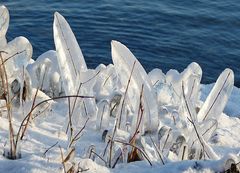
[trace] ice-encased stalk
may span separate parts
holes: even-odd
[[[129,78],[130,78],[132,69],[135,62],[135,66],[134,69],[132,73],[132,76],[127,93],[131,106],[136,115],[138,111],[139,107],[139,101],[141,90],[142,85],[144,85],[143,92],[143,104],[145,113],[144,122],[146,127],[146,131],[153,131],[157,130],[158,126],[158,111],[156,98],[154,95],[154,91],[153,91],[151,82],[146,72],[142,66],[128,48],[119,42],[115,41],[111,41],[112,53],[112,59],[115,66],[117,72],[120,77],[121,82],[124,88],[126,89]]]
[[[96,123],[96,127],[98,130],[103,129],[109,128],[108,127],[110,115],[110,106],[108,101],[107,100],[103,100],[99,102],[97,106],[98,108],[97,119]]]
[[[1,6],[0,7],[0,48],[2,48],[7,45],[6,35],[7,29],[8,31],[9,21],[9,12],[7,8],[3,5]]]
[[[200,122],[208,119],[213,118],[217,120],[218,118],[222,113],[229,98],[233,88],[234,84],[234,74],[232,70],[230,69],[225,69],[218,78],[214,86],[203,105],[200,110],[198,114],[197,113],[198,121]]]

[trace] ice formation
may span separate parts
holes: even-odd
[[[78,169],[76,159],[79,154],[76,149],[78,141],[82,135],[83,131],[90,131],[91,135],[96,134],[102,137],[102,141],[87,139],[95,142],[95,145],[88,143],[88,148],[81,163],[85,162],[88,157],[88,164],[113,168],[119,163],[125,163],[144,160],[152,166],[152,162],[160,162],[161,166],[184,160],[200,160],[204,159],[217,160],[229,167],[238,162],[237,156],[223,157],[216,152],[210,142],[221,123],[219,120],[223,112],[234,86],[234,75],[232,70],[226,69],[221,73],[210,93],[205,101],[200,100],[201,88],[202,69],[197,63],[193,62],[182,72],[173,69],[164,74],[161,69],[154,69],[147,74],[142,65],[128,48],[118,41],[111,41],[112,64],[106,66],[101,64],[95,69],[88,69],[77,41],[69,25],[63,16],[56,12],[54,16],[53,30],[56,50],[50,50],[42,54],[34,61],[32,57],[32,47],[29,41],[24,37],[18,37],[7,43],[6,37],[9,21],[9,14],[6,6],[0,6],[0,31],[1,71],[1,98],[7,102],[1,102],[1,106],[7,107],[6,113],[13,110],[13,117],[23,115],[19,133],[24,131],[27,119],[33,123],[36,118],[49,117],[53,116],[61,128],[57,129],[63,133],[67,131],[68,136],[64,153],[60,147],[63,167],[68,171]],[[4,148],[5,153],[11,151],[11,142],[17,146],[17,134],[13,133],[8,146]],[[12,120],[1,109],[1,116],[8,119],[10,132]],[[20,143],[17,147],[17,152],[21,152]],[[63,123],[57,121],[63,117]]]

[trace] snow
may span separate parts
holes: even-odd
[[[56,50],[50,50],[42,54],[36,61],[32,60],[32,47],[29,41],[24,37],[18,37],[7,43],[5,37],[9,21],[9,14],[6,7],[0,6],[0,12],[5,15],[0,16],[0,43],[4,43],[0,50],[6,50],[8,54],[3,54],[3,60],[7,60],[5,65],[8,80],[0,76],[1,97],[0,104],[0,172],[18,173],[45,173],[49,172],[58,173],[71,168],[76,172],[97,173],[112,173],[129,172],[133,173],[158,172],[181,172],[188,173],[201,172],[205,173],[216,172],[223,172],[229,168],[232,162],[236,163],[240,162],[240,140],[239,136],[240,128],[240,89],[234,86],[234,74],[230,69],[226,69],[220,76],[215,84],[200,84],[202,73],[201,67],[193,61],[182,73],[171,68],[165,75],[160,69],[154,69],[147,74],[141,64],[126,46],[119,42],[111,41],[113,63],[106,66],[101,64],[95,69],[87,69],[81,50],[67,21],[59,13],[55,13],[54,28],[54,39],[56,46]],[[10,148],[10,124],[10,119],[14,133],[13,141],[17,140],[17,133],[21,125],[20,134],[23,128],[27,127],[22,139],[18,141],[17,150],[20,157],[14,160],[8,159]],[[5,101],[2,95],[5,91],[11,98]],[[123,116],[119,126],[120,112]],[[70,99],[69,95],[79,95]],[[202,118],[210,112],[210,117]],[[9,112],[13,114],[9,120]],[[8,60],[10,54],[14,56]],[[78,70],[74,71],[75,64]],[[28,117],[29,124],[25,123]],[[5,89],[6,82],[9,87]],[[67,45],[72,45],[71,50]],[[73,58],[73,64],[69,59]]]

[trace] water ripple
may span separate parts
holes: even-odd
[[[52,31],[53,15],[56,10],[64,15],[69,22],[79,42],[89,68],[94,68],[100,63],[106,64],[111,63],[110,42],[113,39],[121,41],[129,47],[147,70],[148,71],[156,67],[161,68],[165,72],[171,68],[174,68],[180,71],[184,69],[190,62],[195,61],[201,65],[204,71],[203,78],[204,83],[214,82],[224,68],[229,67],[233,69],[236,75],[235,84],[240,87],[240,5],[237,0],[231,0],[227,1],[221,0],[217,1],[205,0],[181,1],[169,0],[157,1],[159,0],[146,1],[114,0],[110,1],[106,0],[96,1],[92,0],[84,1],[53,1],[41,0],[35,1],[21,0],[13,2],[12,0],[2,0],[2,4],[6,5],[10,9],[11,21],[7,35],[8,41],[19,35],[26,36],[32,43],[34,50],[34,57],[36,58],[42,53],[50,49],[55,49],[53,39]]]

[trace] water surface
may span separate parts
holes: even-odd
[[[8,40],[21,35],[27,37],[33,45],[35,59],[44,52],[51,49],[55,49],[54,45],[52,28],[54,11],[58,11],[68,20],[78,40],[89,68],[94,68],[100,63],[107,64],[112,63],[110,51],[110,41],[114,39],[126,44],[139,60],[147,71],[149,71],[154,68],[160,68],[165,72],[172,68],[182,71],[188,64],[194,61],[200,64],[203,70],[203,83],[211,83],[215,81],[221,72],[227,67],[232,69],[235,73],[235,85],[240,86],[240,3],[236,0],[231,0],[227,1],[223,0],[214,1],[210,0],[194,0],[190,1],[162,0],[163,1],[153,0],[149,1],[145,0],[131,1],[133,0],[101,0],[95,1],[91,0],[85,1],[75,0],[71,1],[67,0],[57,1],[37,0],[39,1],[19,0],[14,2],[9,0],[3,0],[0,2],[8,7],[11,16],[10,25],[7,35]]]

